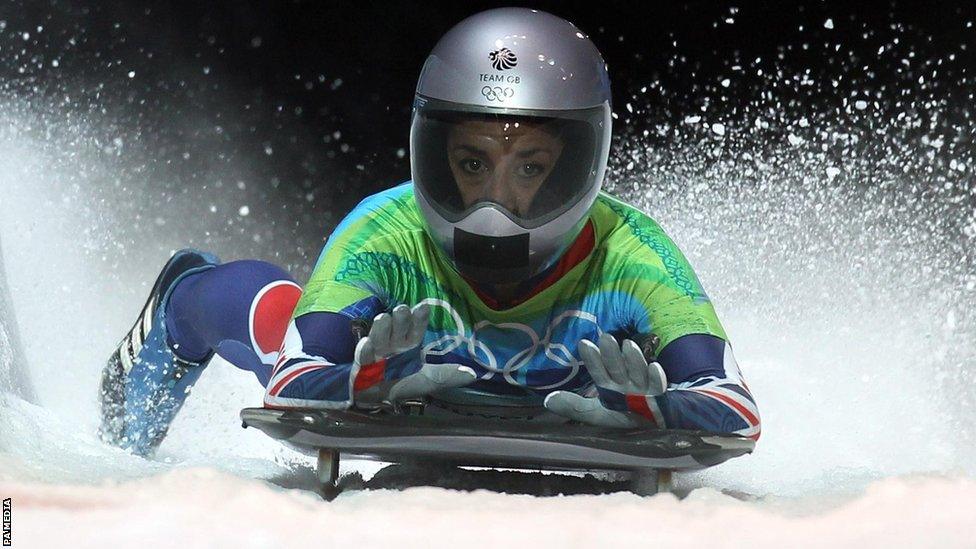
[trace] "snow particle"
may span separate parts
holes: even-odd
[[[711,131],[719,136],[724,136],[726,132],[726,129],[724,125],[720,123],[715,123],[711,125]]]
[[[250,211],[249,207],[246,205],[240,207],[238,212],[240,216],[245,217],[249,215]]]
[[[136,74],[135,71],[129,71],[127,74],[128,78],[134,78]]]
[[[829,18],[824,22],[823,27],[827,29],[833,29],[834,27],[833,19]]]

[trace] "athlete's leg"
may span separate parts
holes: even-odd
[[[167,309],[166,322],[175,354],[190,360],[199,359],[215,352],[239,368],[252,371],[263,385],[267,383],[271,369],[277,358],[292,313],[301,294],[301,288],[284,270],[270,263],[253,260],[243,260],[220,265],[211,270],[191,276],[177,286]]]
[[[167,262],[139,319],[109,361],[102,378],[102,437],[108,442],[144,455],[150,453],[158,446],[190,390],[215,351],[240,367],[254,371],[260,380],[266,380],[268,369],[261,361],[274,361],[300,290],[287,273],[273,265],[258,261],[240,261],[218,266],[215,257],[191,250],[181,250]]]

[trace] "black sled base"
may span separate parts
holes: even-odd
[[[274,438],[318,457],[318,472],[326,497],[337,494],[338,460],[340,453],[353,457],[395,463],[433,462],[458,466],[497,467],[519,469],[633,472],[637,492],[670,491],[670,472],[707,468],[751,452],[756,444],[753,440],[736,435],[680,430],[612,429],[572,423],[556,424],[517,420],[433,417],[332,410],[287,411],[248,407],[240,412],[244,427],[254,427]]]

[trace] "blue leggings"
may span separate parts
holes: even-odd
[[[194,362],[204,362],[215,352],[239,368],[253,372],[263,386],[267,384],[295,307],[302,292],[301,288],[287,272],[271,263],[255,260],[242,260],[219,265],[206,271],[191,275],[177,284],[166,305],[166,324],[170,345],[179,357]]]

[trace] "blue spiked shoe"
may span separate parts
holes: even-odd
[[[143,456],[151,454],[162,441],[172,421],[183,404],[190,390],[211,358],[212,352],[201,360],[193,361],[184,360],[174,353],[167,332],[165,318],[166,305],[174,287],[187,276],[208,270],[220,263],[214,255],[185,248],[175,253],[164,266],[143,309],[133,327],[110,357],[102,373],[101,382],[101,423],[99,434],[103,441]]]

